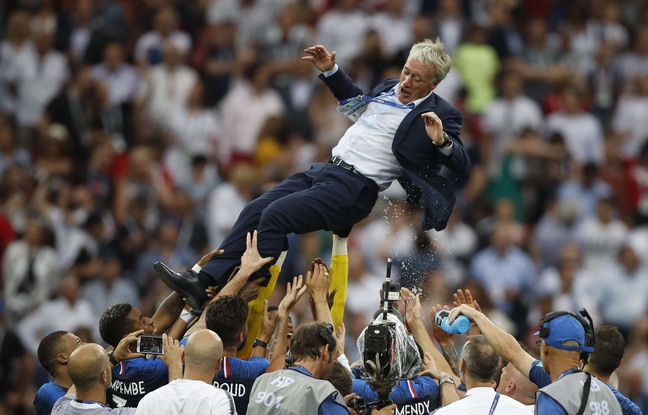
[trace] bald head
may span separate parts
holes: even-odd
[[[530,405],[535,403],[535,394],[538,389],[538,387],[526,377],[512,364],[508,363],[502,370],[502,375],[498,386],[497,391],[510,397],[526,405]]]
[[[222,356],[223,350],[223,345],[219,336],[214,332],[208,329],[202,329],[191,334],[187,341],[184,352],[185,367],[195,369],[211,369],[215,368],[218,361]]]
[[[88,389],[101,383],[102,372],[107,371],[110,377],[110,365],[105,350],[98,344],[91,343],[80,346],[70,354],[68,365],[68,371],[71,379],[78,390]]]

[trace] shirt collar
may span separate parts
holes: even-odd
[[[477,395],[484,396],[489,395],[493,395],[497,392],[491,387],[475,387],[470,389],[466,392],[465,396],[470,396]]]
[[[413,104],[414,102],[414,107],[418,106],[421,103],[432,95],[433,91],[433,90],[427,95],[419,99],[412,101]],[[399,82],[391,89],[393,90],[395,95],[396,95],[395,100],[400,103],[400,102],[397,97],[398,92],[400,88],[400,84]]]

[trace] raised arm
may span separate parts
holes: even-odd
[[[288,347],[287,341],[288,329],[288,325],[291,311],[296,304],[305,293],[307,289],[303,282],[303,275],[298,277],[294,277],[292,283],[287,284],[286,294],[280,303],[277,310],[278,317],[274,332],[269,342],[266,357],[271,361],[280,356],[284,356]]]
[[[325,265],[319,263],[315,263],[312,272],[309,271],[306,276],[306,285],[315,306],[315,312],[317,321],[327,323],[334,324],[328,302],[328,291],[330,284],[330,277]]]
[[[452,369],[432,341],[429,334],[426,329],[423,321],[421,304],[419,295],[414,295],[406,288],[401,288],[401,296],[404,302],[406,309],[406,316],[408,328],[423,351],[431,356],[436,366],[441,372],[445,372],[451,374],[453,373]],[[459,378],[455,377],[456,384],[460,383]]]
[[[222,296],[229,295],[237,295],[243,286],[247,283],[250,276],[264,265],[272,261],[273,257],[268,257],[264,258],[260,256],[257,247],[257,231],[255,230],[253,234],[247,233],[246,245],[247,247],[241,258],[241,265],[238,271],[235,275],[210,301],[211,303]],[[204,311],[198,321],[187,331],[187,335],[206,327]]]
[[[453,308],[450,313],[449,318],[449,323],[452,323],[460,313],[469,318],[476,323],[482,333],[488,342],[500,356],[514,365],[524,376],[528,377],[531,368],[535,360],[532,356],[525,352],[514,337],[494,324],[491,320],[482,313],[474,308],[470,307],[465,304],[463,304],[458,307]]]
[[[336,66],[335,56],[336,52],[329,53],[323,45],[315,45],[304,50],[306,56],[302,56],[302,60],[309,61],[321,72],[320,77],[326,84],[334,95],[339,101],[349,98],[355,97],[363,94],[362,89],[355,85],[351,79],[346,73]],[[335,70],[334,73],[325,75],[324,72]]]

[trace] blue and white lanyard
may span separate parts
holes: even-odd
[[[500,393],[496,393],[495,397],[493,401],[489,411],[489,415],[493,415],[495,410],[498,403],[499,397],[500,397]]]
[[[413,109],[416,105],[413,103],[405,104],[401,104],[381,98],[381,97],[385,97],[395,95],[395,91],[396,90],[392,89],[378,97],[373,97],[366,95],[356,97],[347,99],[340,101],[340,105],[343,105],[355,99],[359,98],[367,102],[375,102],[381,104],[390,106],[401,109]]]

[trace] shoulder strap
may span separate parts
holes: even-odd
[[[489,413],[488,415],[493,415],[498,403],[500,397],[500,393],[498,391],[495,396],[493,400],[492,404],[490,408]],[[583,414],[578,414],[581,415]]]
[[[590,392],[590,389],[592,380],[592,376],[588,373],[586,373],[587,375],[587,380],[586,380],[583,388],[582,399],[580,407],[577,413],[577,415],[583,415],[584,411],[586,407]]]

